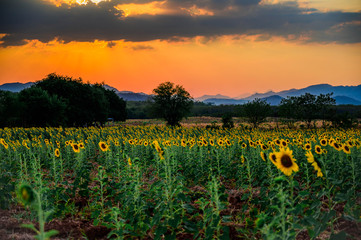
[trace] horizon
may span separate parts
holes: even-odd
[[[264,93],[271,90],[277,92],[293,88],[298,89],[313,85],[323,84],[352,86],[359,85],[361,81],[361,69],[358,65],[361,61],[361,2],[357,0],[338,1],[304,0],[293,1],[279,0],[257,0],[237,1],[229,0],[218,2],[207,0],[180,1],[172,0],[129,0],[121,4],[115,0],[94,0],[90,1],[70,0],[2,0],[0,4],[0,12],[5,20],[0,23],[0,85],[9,82],[32,82],[45,78],[47,74],[55,72],[61,75],[77,78],[81,77],[87,83],[103,82],[122,91],[142,92],[148,94],[161,83],[168,81],[181,85],[195,98],[203,96],[220,94],[235,98],[245,94]]]
[[[246,98],[253,95],[258,94],[265,94],[271,92],[275,93],[276,94],[280,92],[293,90],[297,90],[320,85],[328,85],[334,87],[356,87],[361,85],[361,84],[355,85],[334,85],[326,83],[322,83],[318,84],[310,85],[303,87],[299,88],[295,88],[285,89],[278,91],[270,90],[263,92],[255,92],[249,93],[239,94],[236,96],[231,96],[220,93],[214,94],[209,94],[205,93],[201,95],[197,96],[193,96],[191,92],[190,91],[191,96],[195,99],[204,97],[205,96],[222,96],[227,97],[233,99],[237,99]],[[145,94],[150,95],[152,94],[151,90],[149,93],[143,92],[138,92],[130,90],[120,90],[113,86],[112,86],[105,83],[104,84],[110,87],[115,89],[120,92],[130,92],[140,94]],[[8,82],[1,84],[0,85],[1,86],[7,84],[23,84],[34,83],[37,81],[32,81],[23,83],[18,81],[16,82]],[[87,82],[83,80],[85,79],[82,79],[85,84]],[[91,84],[95,84],[98,82],[93,82],[95,83],[91,83]],[[244,95],[243,96],[243,97],[240,96]]]

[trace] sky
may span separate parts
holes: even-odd
[[[335,85],[361,85],[361,0],[302,0],[298,1],[272,0],[0,0],[0,84],[12,82],[25,82],[41,80],[51,73],[77,78],[81,77],[84,82],[99,83],[103,82],[120,90],[149,93],[161,83],[168,81],[181,85],[194,97],[216,94],[238,97],[257,92],[278,91],[324,83]]]

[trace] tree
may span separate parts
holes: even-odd
[[[20,94],[7,91],[1,91],[0,89],[0,127],[4,127],[19,126],[21,125],[21,115],[23,111],[24,107],[20,101],[19,100],[18,95]]]
[[[234,124],[231,113],[229,113],[222,116],[222,127],[226,129],[229,129],[234,127]]]
[[[38,87],[46,91],[51,95],[55,95],[66,104],[66,108],[65,115],[67,119],[66,125],[71,126],[82,126],[98,122],[96,123],[104,124],[108,117],[112,117],[116,120],[125,120],[126,114],[126,103],[113,92],[105,89],[102,84],[96,84],[92,85],[88,83],[83,83],[82,78],[76,79],[51,73],[44,79],[34,84]]]
[[[19,94],[19,100],[22,104],[24,106],[23,110],[23,114],[22,118],[26,126],[37,126],[41,127],[50,126],[57,126],[61,125],[65,122],[64,113],[66,106],[64,102],[60,101],[56,95],[49,95],[47,91],[35,86],[22,90]]]
[[[180,126],[179,122],[189,113],[191,108],[193,104],[193,99],[190,95],[182,86],[178,85],[175,86],[174,83],[168,82],[164,82],[166,83],[162,83],[156,88],[153,91],[154,96],[152,98],[152,107],[155,114],[161,118],[165,119],[167,121],[167,125],[174,126]]]
[[[310,128],[312,121],[316,119],[320,119],[324,120],[331,117],[329,116],[330,112],[330,108],[335,104],[335,99],[332,98],[332,93],[326,94],[320,94],[319,96],[313,95],[309,93],[304,93],[306,94],[296,97],[289,97],[286,99],[282,99],[281,103],[280,108],[281,115],[289,119],[292,118],[301,120],[306,122],[308,128]]]
[[[256,99],[243,105],[244,114],[248,119],[249,122],[256,128],[260,123],[264,121],[270,112],[271,108],[270,104],[269,104],[264,100],[263,100],[256,98]]]

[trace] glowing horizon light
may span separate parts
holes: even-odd
[[[123,16],[125,17],[137,15],[152,15],[163,14],[169,12],[167,9],[163,8],[162,9],[162,5],[167,2],[165,1],[158,2],[158,1],[148,3],[144,4],[137,4],[133,3],[127,4],[120,4],[114,7],[118,10],[123,12]]]

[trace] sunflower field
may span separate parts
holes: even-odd
[[[102,235],[89,236],[86,232],[82,239],[314,239],[322,238],[341,239],[357,237],[357,233],[347,231],[347,226],[360,226],[361,218],[361,129],[342,130],[338,129],[274,129],[270,130],[237,128],[231,129],[208,129],[200,127],[172,128],[157,126],[120,126],[99,128],[0,128],[0,208],[8,208],[15,205],[21,206],[30,213],[26,216],[32,223],[23,226],[34,230],[38,238],[77,239],[60,231],[51,230],[46,226],[57,220],[69,219],[86,222],[98,228]]]

